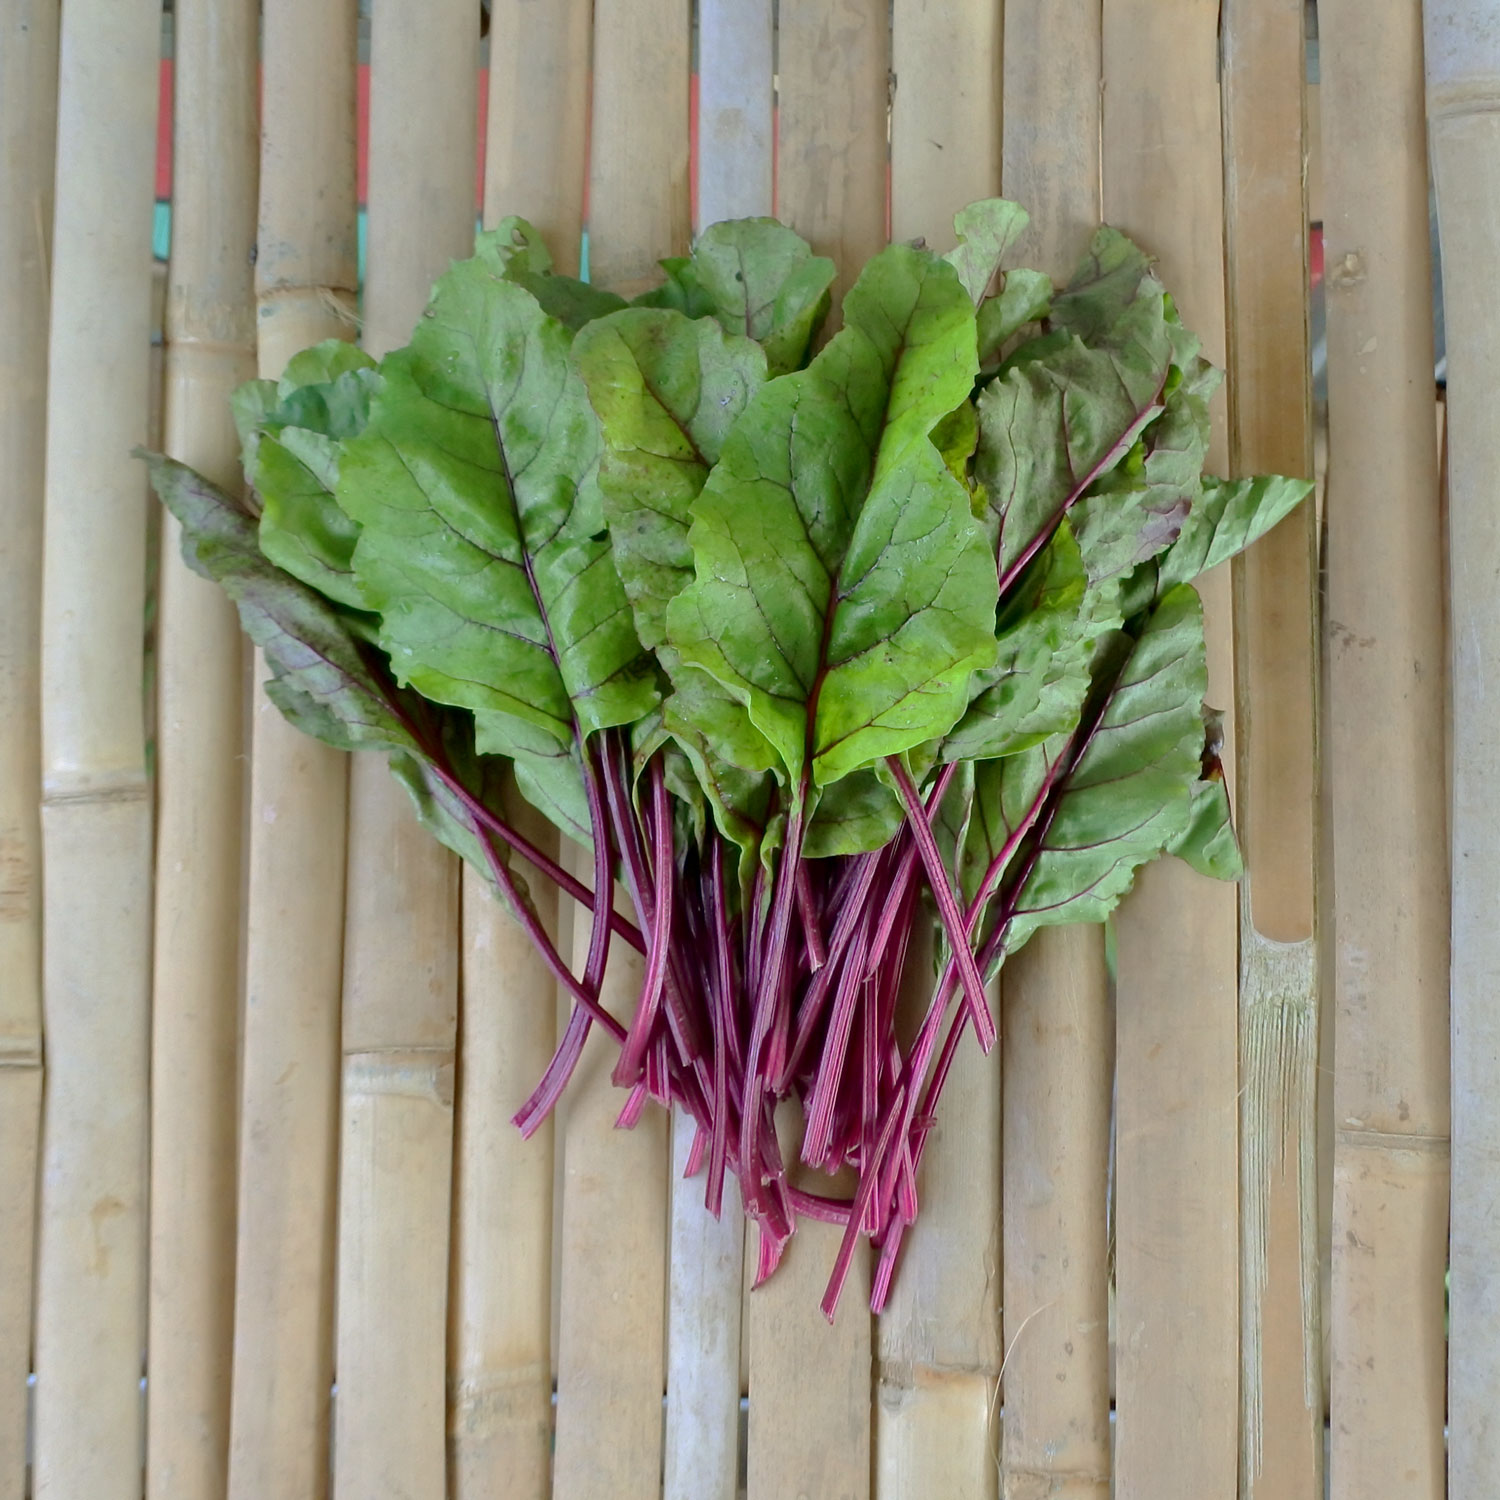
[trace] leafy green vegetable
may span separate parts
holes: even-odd
[[[835,269],[788,229],[763,218],[713,226],[636,303],[558,273],[532,225],[508,218],[440,279],[409,344],[375,364],[345,343],[322,344],[234,397],[252,500],[244,507],[179,464],[151,456],[152,483],[180,521],[186,561],[225,588],[272,671],[267,690],[290,722],[333,745],[382,751],[432,834],[482,870],[575,1003],[556,1055],[515,1120],[529,1134],[559,1098],[595,1025],[617,1043],[625,1125],[655,1099],[693,1117],[713,1210],[732,1171],[760,1234],[759,1278],[771,1273],[802,1214],[845,1225],[823,1309],[831,1314],[861,1234],[880,1246],[872,1303],[879,1309],[917,1199],[916,1171],[945,1077],[968,1027],[985,1048],[997,1034],[982,980],[1043,925],[1107,919],[1145,862],[1168,852],[1219,879],[1239,876],[1194,578],[1248,546],[1307,496],[1304,480],[1204,478],[1216,374],[1139,248],[1105,228],[1066,287],[1013,260],[1027,217],[1015,204],[990,199],[963,210],[950,256],[897,245],[873,257],[844,301],[844,326],[813,356]],[[561,959],[512,867],[513,852],[593,914],[581,972]],[[788,1170],[775,1122],[788,1095],[802,1102],[806,1163],[859,1180],[852,1199],[809,1193]],[[593,855],[587,883],[510,825],[500,788],[511,787]],[[598,1000],[616,940],[644,954],[644,978],[631,1016],[614,1016]],[[914,1027],[898,997],[912,937],[931,925],[940,962]]]

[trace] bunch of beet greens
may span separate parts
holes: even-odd
[[[175,462],[150,457],[155,488],[180,521],[188,564],[224,585],[273,673],[266,688],[290,722],[334,746],[383,750],[433,834],[484,871],[575,1002],[555,1057],[516,1122],[529,1132],[557,1101],[595,1025],[616,1040],[625,1126],[653,1099],[689,1112],[712,1211],[732,1170],[759,1231],[759,1278],[772,1273],[800,1214],[846,1226],[823,1306],[831,1316],[860,1235],[878,1246],[877,1310],[918,1203],[919,1164],[948,1069],[968,1027],[986,1051],[997,1035],[985,982],[1040,925],[1105,918],[1143,863],[1168,850],[1219,877],[1239,871],[1205,691],[1202,610],[1191,580],[1247,545],[1305,497],[1303,481],[1203,477],[1215,374],[1137,247],[1104,229],[1066,290],[1006,260],[1026,215],[996,199],[958,215],[959,247],[946,257],[898,244],[873,257],[843,302],[843,327],[811,358],[835,268],[771,219],[716,224],[635,303],[556,273],[530,225],[510,219],[441,279],[409,345],[376,364],[350,345],[322,344],[235,395],[252,506],[247,508]],[[520,861],[593,912],[582,974],[572,972],[534,913]],[[510,826],[500,794],[508,782],[592,857],[592,880],[580,880]],[[774,1116],[788,1098],[800,1100],[806,1166],[858,1177],[853,1199],[812,1191],[779,1147]],[[634,1013],[613,1015],[598,998],[613,943],[645,957]],[[609,899],[616,882],[627,891],[631,921]]]

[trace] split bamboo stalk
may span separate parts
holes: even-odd
[[[1118,918],[1117,1293],[1117,1443],[1114,1492],[1123,1500],[1172,1495],[1232,1498],[1238,1483],[1238,1397],[1237,924],[1235,887],[1206,880],[1178,861],[1165,861],[1144,870]],[[1161,273],[1210,360],[1224,364],[1223,191],[1218,68],[1218,0],[1105,0],[1103,15],[1104,108],[1103,175],[1105,217],[1160,257]],[[1210,703],[1232,709],[1234,680],[1228,569],[1203,579]],[[1226,456],[1222,402],[1217,403],[1209,467],[1223,473]],[[1233,725],[1226,724],[1226,765],[1233,766]]]
[[[696,1128],[683,1110],[673,1115],[664,1479],[664,1500],[736,1500],[739,1474],[739,1412],[745,1229],[737,1180],[727,1179],[721,1213],[717,1220],[705,1210],[702,1176],[684,1177]],[[703,0],[699,9],[699,139],[697,201],[699,227],[725,219],[770,215],[773,201],[773,113],[774,29],[770,0]]]
[[[725,219],[771,215],[774,200],[773,161],[775,44],[773,0],[700,0],[698,25],[699,147],[697,186],[698,229]]]
[[[1497,1192],[1495,1100],[1500,1091],[1496,1060],[1500,1033],[1492,1013],[1500,950],[1495,929],[1497,777],[1493,711],[1486,698],[1500,640],[1494,585],[1500,554],[1495,493],[1500,466],[1494,411],[1500,380],[1500,331],[1493,298],[1500,216],[1500,17],[1494,6],[1465,0],[1425,0],[1425,50],[1430,147],[1441,233],[1447,369],[1447,463],[1452,662],[1452,1185],[1450,1331],[1448,1387],[1449,1493],[1456,1500],[1474,1500],[1492,1491],[1500,1471],[1500,1433],[1495,1430],[1491,1403],[1500,1378],[1500,1287],[1492,1215]]]
[[[1336,1500],[1380,1494],[1412,1500],[1444,1493],[1444,1281],[1448,1219],[1448,878],[1445,791],[1443,562],[1434,410],[1429,221],[1420,7],[1415,0],[1327,0],[1320,6],[1330,435],[1327,506],[1330,739],[1337,928],[1332,1336],[1331,1491]]]
[[[151,811],[144,761],[143,662],[146,517],[144,475],[129,453],[147,437],[152,275],[150,234],[160,38],[159,6],[144,0],[69,6],[60,30],[56,186],[48,384],[68,399],[49,403],[46,430],[46,503],[41,635],[42,698],[43,970],[47,1061],[37,1262],[33,1487],[39,1498],[137,1496],[143,1460],[140,1384],[145,1331]]]
[[[549,1118],[529,1141],[522,1140],[510,1121],[545,1070],[556,1040],[554,982],[517,923],[492,899],[483,878],[467,867],[462,874],[462,1029],[458,1083],[450,1353],[452,1479],[456,1500],[544,1500],[549,1492],[552,1429],[554,1121]],[[500,0],[492,11],[484,219],[489,226],[508,213],[522,214],[542,232],[561,272],[578,272],[585,179],[591,5],[585,0],[540,7],[521,0]],[[539,846],[556,854],[556,830],[514,795],[512,819]],[[543,924],[567,952],[557,928],[557,899],[551,883],[537,878],[530,885]]]
[[[778,10],[778,114],[777,215],[837,264],[831,326],[836,327],[840,299],[867,260],[886,244],[888,146],[891,52],[889,0],[785,0]]]
[[[681,0],[595,0],[589,191],[589,279],[628,296],[660,281],[659,259],[686,252],[691,232],[689,168],[690,7]]]
[[[745,1225],[737,1182],[726,1180],[721,1216],[716,1220],[703,1205],[703,1176],[685,1177],[696,1128],[686,1112],[678,1109],[672,1119],[672,1164],[664,1500],[737,1500],[739,1472],[739,1406]]]
[[[0,449],[7,457],[0,479],[0,1500],[21,1500],[25,1486],[28,1375],[30,1371],[36,1194],[43,1083],[40,783],[40,647],[49,251],[52,223],[59,15],[57,0],[14,0],[0,7],[0,321],[8,332],[7,368],[0,389]]]
[[[554,1500],[593,1500],[600,1495],[626,1500],[654,1500],[661,1494],[668,1201],[668,1138],[666,1114],[650,1104],[633,1131],[614,1126],[625,1096],[609,1082],[618,1049],[597,1027],[590,1034],[570,1087],[572,1098],[560,1132],[564,1166],[561,1226],[561,1303],[554,1487]],[[645,974],[642,957],[618,942],[613,944],[599,1001],[616,1016],[630,1015]],[[590,924],[575,920],[572,947],[574,972],[582,972],[589,947]],[[593,861],[575,846],[569,850],[574,872],[584,879]],[[629,899],[616,892],[617,909],[628,912]]]
[[[234,1355],[229,1500],[318,1500],[328,1489],[339,1026],[348,758],[293,730],[259,691],[253,705]],[[265,0],[263,26],[263,118],[257,262],[258,362],[262,376],[277,377],[294,352],[328,337],[352,337],[356,264],[354,112],[357,15],[351,0]]]
[[[836,1226],[803,1220],[774,1277],[748,1295],[745,1321],[749,1376],[748,1487],[749,1500],[774,1500],[801,1492],[858,1500],[871,1492],[872,1320],[868,1313],[870,1265],[863,1246],[856,1255],[831,1333],[817,1308],[843,1232]],[[778,9],[778,215],[837,264],[836,301],[852,281],[860,266],[886,243],[890,40],[889,7],[881,0],[785,0]],[[818,1379],[809,1380],[807,1348],[818,1348]]]
[[[1115,1028],[1101,926],[1074,926],[1039,931],[1005,969],[1002,982],[1004,1311],[1006,1370],[1002,1481],[1004,1500],[1035,1500],[1050,1495],[1075,1500],[1105,1500],[1110,1491],[1109,1289],[1107,1203]],[[1016,256],[1062,282],[1071,275],[1100,216],[1101,7],[1096,0],[1011,0],[1005,10],[1004,190],[1033,214]]]
[[[216,586],[193,575],[179,557],[180,528],[169,516],[163,521],[158,623],[158,803],[153,997],[151,1228],[147,1485],[150,1500],[221,1500],[226,1482],[234,1299],[236,1117],[243,792],[242,779],[244,660],[235,609]],[[175,17],[174,224],[168,284],[165,419],[167,452],[232,490],[239,485],[239,445],[228,407],[229,393],[256,373],[252,255],[256,234],[258,6],[251,0],[182,0]]]
[[[493,0],[491,24],[484,222],[492,227],[503,215],[522,214],[540,231],[560,271],[577,275],[584,208],[587,160],[592,0]]]
[[[1316,1500],[1322,1495],[1322,1424],[1316,1120],[1319,1008],[1315,897],[1317,794],[1315,739],[1316,519],[1311,505],[1302,507],[1234,565],[1239,728],[1238,826],[1248,873],[1241,885],[1240,1061],[1241,1071],[1241,1498]],[[1229,352],[1230,462],[1235,473],[1311,474],[1304,137],[1305,19],[1303,0],[1230,0],[1222,21]]]
[[[773,1277],[749,1293],[745,1323],[749,1357],[749,1398],[746,1493],[749,1500],[777,1500],[798,1495],[863,1500],[872,1493],[872,1416],[871,1259],[863,1252],[855,1254],[832,1327],[825,1322],[818,1306],[843,1234],[839,1227],[801,1219]],[[783,1157],[788,1163],[799,1161],[802,1122],[787,1105],[777,1117]],[[848,1197],[854,1186],[851,1172],[833,1186]],[[811,1186],[828,1191],[828,1179],[820,1177]]]
[[[984,1055],[970,1037],[955,1059],[937,1128],[928,1136],[921,1185],[925,1210],[908,1237],[899,1274],[878,1327],[875,1439],[877,1494],[896,1496],[923,1492],[981,1498],[997,1492],[1000,1349],[1000,1166],[1001,1058]],[[953,246],[953,214],[970,201],[999,194],[1002,14],[986,0],[939,8],[919,0],[896,0],[891,53],[898,83],[892,99],[891,222],[895,239],[923,239],[937,252]],[[932,942],[913,943],[904,986],[918,1013],[932,987]]]
[[[457,1002],[458,873],[456,860],[419,825],[406,794],[376,757],[360,756],[350,770],[349,869],[344,935],[343,1070],[338,1252],[334,1493],[345,1500],[441,1500],[447,1492],[446,1347]],[[472,4],[457,0],[414,7],[380,0],[372,14],[367,263],[363,308],[365,350],[377,358],[406,342],[438,274],[473,250],[478,41]]]
[[[553,1125],[550,1119],[526,1142],[510,1122],[539,1080],[555,1047],[554,980],[521,927],[499,907],[480,876],[466,868],[463,883],[463,1026],[459,1076],[452,1335],[452,1469],[455,1500],[545,1500],[550,1492]],[[557,896],[549,881],[528,878],[537,912],[549,934],[555,933]],[[515,796],[510,807],[513,825],[536,843],[551,826]]]

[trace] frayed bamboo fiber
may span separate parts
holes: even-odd
[[[738,1185],[732,1175],[726,1180],[721,1214],[716,1220],[704,1206],[704,1177],[684,1178],[696,1126],[680,1109],[673,1114],[664,1478],[664,1500],[736,1500],[739,1476],[739,1413],[745,1228]],[[733,218],[770,215],[773,195],[773,15],[770,0],[704,0],[699,9],[699,142],[697,196],[698,227]]]
[[[1002,1489],[1005,1500],[1105,1500],[1110,1491],[1109,1288],[1107,1202],[1115,1027],[1101,926],[1042,929],[1005,968],[1002,981],[1004,1309],[1005,1389]],[[1039,266],[1060,283],[1071,275],[1100,216],[1100,146],[1101,10],[1097,0],[1011,0],[1005,10],[1004,192],[1030,211],[1033,222],[1014,253],[1022,264]]]
[[[554,981],[520,928],[491,895],[484,879],[468,867],[462,874],[462,1028],[456,1126],[454,1245],[450,1302],[451,1469],[455,1500],[546,1500],[551,1462],[554,1122],[550,1118],[525,1142],[510,1121],[545,1070],[556,1041]],[[577,274],[585,181],[591,5],[585,0],[539,7],[521,0],[499,0],[492,12],[484,222],[520,213],[541,231],[561,273]],[[539,846],[556,854],[557,832],[512,792],[512,820]],[[564,953],[569,949],[557,929],[557,898],[550,881],[528,881],[541,919]]]
[[[1493,303],[1500,240],[1500,15],[1493,5],[1461,0],[1426,0],[1425,48],[1430,146],[1441,235],[1447,369],[1447,469],[1452,661],[1452,1201],[1448,1404],[1450,1497],[1471,1500],[1493,1493],[1500,1470],[1500,1429],[1494,1421],[1493,1396],[1500,1383],[1500,1267],[1493,1216],[1499,1183],[1495,1102],[1500,1095],[1500,1033],[1493,1011],[1500,957],[1495,915],[1500,853],[1497,848],[1495,723],[1486,685],[1495,671],[1500,638],[1494,581],[1500,557],[1496,502],[1500,463],[1494,404],[1500,385],[1500,323]]]
[[[339,1028],[348,758],[295,731],[259,691],[253,707],[234,1355],[229,1500],[315,1500],[327,1492],[329,1399],[332,1380],[334,1236]],[[265,0],[263,26],[263,120],[256,275],[259,372],[274,379],[295,352],[328,337],[352,337],[356,267],[354,126],[356,7],[347,0]]]
[[[697,229],[726,219],[770,215],[773,207],[773,157],[775,44],[773,0],[700,0],[698,21],[699,153],[697,180]]]
[[[1330,429],[1328,496],[1328,631],[1336,929],[1335,1123],[1332,1327],[1331,1494],[1338,1500],[1378,1494],[1412,1500],[1444,1493],[1444,1274],[1448,1234],[1448,875],[1445,794],[1443,563],[1434,411],[1429,222],[1420,7],[1415,0],[1327,0],[1320,6]]]
[[[659,259],[685,253],[691,233],[689,168],[690,8],[679,0],[595,0],[589,179],[589,279],[628,296],[660,281]]]
[[[179,554],[179,525],[168,516],[163,523],[158,619],[157,840],[153,995],[151,1221],[147,1491],[152,1500],[221,1500],[226,1482],[232,1349],[242,840],[244,660],[235,609],[216,586],[190,573]],[[253,269],[258,153],[256,82],[258,7],[252,0],[181,0],[175,16],[174,224],[168,287],[165,418],[167,452],[234,492],[240,483],[239,444],[227,404],[231,391],[255,372]]]
[[[1000,1348],[1000,1056],[984,1056],[970,1035],[954,1061],[937,1126],[927,1139],[920,1185],[924,1211],[908,1236],[898,1277],[878,1325],[875,1439],[877,1493],[898,1496],[923,1491],[981,1499],[997,1493]],[[897,84],[892,101],[891,222],[895,239],[923,239],[937,252],[953,245],[952,215],[970,201],[997,195],[1000,187],[1001,15],[984,0],[940,8],[915,0],[896,0],[891,51]],[[919,1015],[933,984],[932,944],[914,941],[907,965],[905,998]]]
[[[33,1489],[38,1497],[134,1497],[140,1490],[143,1457],[140,1382],[145,1335],[151,808],[144,762],[143,661],[146,518],[144,477],[129,451],[147,437],[151,304],[151,213],[161,9],[147,0],[114,0],[108,5],[70,4],[60,31],[56,194],[49,359],[41,647],[42,691],[43,973],[47,1062],[37,1263]]]
[[[1315,898],[1316,844],[1315,674],[1316,516],[1306,504],[1234,565],[1240,739],[1238,826],[1248,873],[1241,887],[1241,1499],[1314,1500],[1322,1494],[1321,1348],[1317,1243],[1316,1113],[1319,1009]],[[1301,0],[1232,0],[1223,11],[1223,97],[1229,333],[1230,460],[1235,473],[1311,474],[1304,151],[1304,7]]]
[[[1117,1253],[1117,1442],[1114,1492],[1123,1500],[1182,1495],[1214,1500],[1235,1495],[1238,1477],[1237,899],[1235,887],[1209,880],[1168,859],[1144,870],[1118,916]],[[1104,103],[1103,148],[1104,216],[1155,254],[1186,324],[1202,337],[1205,355],[1222,366],[1225,359],[1222,169],[1216,0],[1105,0],[1103,18]],[[1234,682],[1228,569],[1202,579],[1210,704],[1232,709]],[[1216,405],[1209,469],[1223,473],[1226,459],[1222,399]],[[1234,765],[1233,724],[1226,720],[1225,765]]]
[[[0,450],[7,456],[0,478],[0,1500],[22,1500],[26,1479],[27,1379],[31,1366],[33,1268],[42,1090],[41,828],[37,809],[40,778],[40,645],[49,252],[52,218],[59,16],[57,0],[11,0],[0,8],[0,312],[9,346],[0,386]]]
[[[618,1049],[596,1026],[587,1041],[572,1083],[568,1114],[558,1135],[564,1163],[561,1226],[561,1293],[554,1490],[555,1500],[653,1500],[661,1493],[668,1201],[667,1116],[651,1103],[632,1131],[614,1125],[626,1096],[609,1082]],[[641,956],[615,941],[599,1001],[617,1017],[630,1015],[645,975]],[[574,921],[572,956],[575,974],[583,969],[589,944],[590,923]],[[571,849],[574,873],[586,879],[592,860]],[[616,892],[617,908],[629,911],[629,899]]]
[[[829,329],[836,329],[841,298],[866,261],[887,241],[886,192],[891,53],[889,0],[787,0],[778,9],[778,111],[777,215],[838,266]]]
[[[465,867],[463,879],[463,1003],[458,1098],[451,1354],[451,1451],[454,1500],[544,1500],[550,1494],[553,1124],[549,1118],[529,1141],[510,1122],[539,1080],[555,1047],[555,980],[518,923],[504,912],[479,875]],[[549,823],[512,792],[509,807],[512,824],[534,842],[557,841]],[[523,869],[540,919],[550,935],[556,930],[557,894],[551,883]]]
[[[343,1500],[442,1500],[447,1492],[446,1347],[458,980],[458,862],[418,824],[408,797],[376,756],[359,756],[351,767],[344,955],[342,1116],[340,1148],[334,1493]],[[472,5],[456,0],[415,7],[379,0],[372,15],[368,259],[363,302],[365,349],[377,358],[407,341],[437,276],[473,249],[478,37]]]
[[[578,272],[586,185],[592,0],[494,0],[491,14],[487,141],[485,161],[484,222],[489,227],[511,213],[526,217],[541,233],[559,271],[572,275]]]

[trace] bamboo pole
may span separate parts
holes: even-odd
[[[52,223],[59,16],[57,0],[14,0],[0,8],[0,262],[0,315],[9,342],[6,376],[0,387],[0,449],[7,457],[0,479],[0,1498],[21,1500],[25,1488],[28,1373],[31,1367],[33,1260],[43,1079],[40,786],[40,644],[49,251]]]
[[[749,1356],[749,1398],[746,1494],[749,1500],[776,1500],[799,1495],[861,1500],[872,1493],[872,1414],[871,1261],[863,1245],[855,1255],[831,1329],[817,1307],[843,1234],[839,1227],[801,1219],[773,1277],[749,1293],[745,1322]],[[788,1106],[777,1117],[784,1161],[798,1162],[801,1145],[801,1122]],[[847,1197],[853,1188],[851,1173],[833,1187]],[[826,1192],[829,1181],[821,1176],[805,1184]]]
[[[584,1500],[600,1494],[655,1497],[661,1488],[667,1233],[667,1119],[650,1107],[632,1132],[613,1128],[623,1098],[609,1086],[613,1047],[597,1030],[590,1036],[573,1081],[568,1115],[560,1134],[563,1157],[557,1426],[554,1487],[555,1500]],[[627,293],[657,280],[656,260],[685,249],[689,231],[688,132],[690,9],[671,0],[597,0],[594,8],[589,241],[591,279]],[[640,958],[615,946],[600,999],[617,1014],[630,1014],[644,977]],[[587,924],[576,923],[571,947],[579,970],[587,950]]]
[[[748,1295],[745,1319],[749,1382],[748,1480],[750,1500],[775,1500],[796,1493],[862,1498],[871,1487],[872,1320],[867,1311],[870,1266],[863,1246],[856,1255],[831,1334],[817,1308],[843,1232],[836,1226],[803,1220],[774,1277]],[[890,53],[889,9],[874,0],[785,0],[778,12],[779,113],[777,187],[779,216],[837,262],[836,300],[886,239],[887,126]],[[818,1349],[818,1377],[810,1381],[806,1349]]]
[[[888,168],[887,125],[890,87],[891,47],[888,0],[785,0],[778,13],[778,61],[779,112],[777,215],[838,265],[831,328],[836,328],[841,297],[866,261],[887,241],[886,177]]]
[[[38,1249],[33,1484],[37,1497],[138,1495],[142,1461],[140,1381],[145,1330],[151,810],[145,766],[142,704],[146,514],[143,476],[128,454],[147,435],[151,285],[150,231],[160,37],[159,5],[116,3],[71,5],[61,26],[49,388],[68,398],[50,403],[46,429],[46,503],[41,635],[42,698],[43,970],[47,1058]]]
[[[345,1500],[441,1500],[447,1492],[446,1340],[458,983],[458,863],[418,824],[408,798],[377,757],[359,756],[352,764],[349,811],[349,870],[344,933],[343,1069],[338,1251],[334,1493]],[[376,358],[407,341],[437,276],[473,249],[478,37],[472,5],[461,0],[415,7],[379,0],[372,15],[370,145],[364,345]]]
[[[726,219],[770,215],[774,205],[773,160],[775,46],[773,0],[700,0],[698,25],[699,147],[697,194],[698,229]]]
[[[590,279],[628,296],[660,281],[659,259],[686,252],[691,230],[689,176],[690,7],[681,0],[595,0],[589,194]]]
[[[662,1485],[662,1417],[667,1249],[667,1117],[651,1104],[632,1131],[614,1126],[625,1096],[609,1084],[617,1049],[596,1027],[589,1037],[570,1087],[572,1099],[559,1135],[564,1164],[561,1227],[561,1297],[554,1489],[555,1500],[592,1500],[599,1495],[628,1500],[656,1500]],[[645,976],[642,957],[618,943],[612,949],[599,1000],[616,1016],[630,1015]],[[589,944],[589,923],[574,922],[572,953],[575,972],[582,972]],[[582,876],[592,862],[573,847],[574,870]],[[628,910],[628,899],[617,893],[619,910]]]
[[[542,1074],[555,1046],[555,985],[517,923],[492,899],[483,878],[467,867],[462,874],[462,1030],[458,1084],[450,1354],[452,1478],[456,1500],[546,1500],[551,1464],[554,1122],[549,1118],[528,1142],[509,1123]],[[577,273],[585,183],[591,7],[587,0],[541,7],[518,0],[501,0],[492,11],[485,200],[485,223],[518,212],[539,227],[562,273]],[[540,846],[556,853],[556,832],[516,796],[513,819]],[[558,939],[556,890],[539,878],[530,885],[545,927]]]
[[[664,1500],[736,1500],[739,1476],[739,1413],[745,1228],[737,1180],[726,1180],[721,1215],[714,1219],[703,1204],[703,1177],[684,1177],[696,1128],[683,1110],[673,1114],[664,1479]],[[774,50],[772,5],[765,0],[704,0],[699,9],[699,137],[697,203],[700,227],[725,219],[770,215],[773,201],[772,118]]]
[[[1004,1345],[1007,1352],[1002,1484],[1005,1500],[1035,1500],[1051,1494],[1073,1500],[1105,1500],[1110,1491],[1109,1277],[1106,1212],[1115,1028],[1101,926],[1078,926],[1038,931],[1003,972]],[[1063,282],[1070,276],[1100,216],[1100,147],[1101,9],[1096,0],[1011,0],[1005,11],[1004,189],[1034,216],[1015,254]]]
[[[921,1187],[925,1209],[906,1240],[901,1271],[877,1328],[879,1342],[875,1410],[876,1490],[890,1497],[925,1492],[980,1498],[996,1494],[1000,1363],[1000,1057],[985,1057],[971,1039],[955,1058],[941,1117],[926,1146]],[[941,8],[916,0],[896,0],[891,51],[897,84],[892,101],[891,219],[894,238],[923,239],[937,251],[951,248],[953,214],[970,201],[997,195],[1000,186],[1001,18],[999,8],[984,1]],[[907,962],[906,998],[920,1008],[930,994],[933,973],[930,941],[916,942]]]
[[[1248,872],[1241,886],[1241,1497],[1312,1500],[1322,1495],[1322,1417],[1316,1118],[1319,1010],[1315,896],[1317,792],[1315,744],[1315,513],[1307,505],[1235,564],[1237,683],[1240,721],[1238,826]],[[1301,0],[1235,0],[1225,8],[1222,31],[1229,340],[1230,461],[1235,473],[1311,474],[1304,151],[1304,7]]]
[[[480,876],[466,867],[463,882],[463,1027],[459,1074],[452,1332],[452,1469],[455,1500],[544,1500],[550,1494],[553,1123],[547,1120],[529,1142],[509,1122],[540,1079],[555,1046],[554,980],[519,924],[503,912]],[[539,914],[550,935],[556,929],[557,892],[538,877],[528,882]],[[516,796],[511,803],[512,823],[535,842],[551,827]]]
[[[1446,418],[1452,661],[1452,1048],[1453,1125],[1450,1323],[1448,1390],[1449,1494],[1456,1500],[1490,1494],[1500,1473],[1500,1434],[1493,1429],[1492,1400],[1500,1380],[1500,1285],[1491,1220],[1497,1187],[1497,1026],[1491,1014],[1500,954],[1494,918],[1497,865],[1495,830],[1496,757],[1485,687],[1500,640],[1493,583],[1500,545],[1494,512],[1500,461],[1493,418],[1495,392],[1500,386],[1500,342],[1492,291],[1500,224],[1500,23],[1494,7],[1463,0],[1426,0],[1425,52],[1430,146],[1440,224],[1448,385]]]
[[[1330,451],[1327,501],[1332,802],[1337,924],[1332,1338],[1331,1493],[1338,1500],[1369,1496],[1436,1497],[1444,1490],[1444,1275],[1448,1217],[1448,879],[1445,794],[1443,571],[1434,411],[1429,227],[1420,10],[1414,0],[1326,0],[1320,8],[1326,242]]]
[[[151,1500],[206,1500],[224,1495],[228,1452],[235,1226],[235,1155],[241,881],[243,655],[235,610],[217,587],[191,574],[179,556],[179,525],[168,517],[162,527],[158,641],[158,792],[152,1074],[151,1249],[147,1487]],[[239,445],[228,407],[228,395],[255,372],[253,270],[258,140],[255,94],[258,8],[251,0],[183,0],[175,19],[174,224],[168,287],[165,420],[167,452],[233,490],[239,482]]]
[[[260,692],[253,707],[235,1326],[229,1500],[306,1499],[327,1493],[331,1364],[339,1019],[348,773],[346,758],[293,730]],[[356,6],[349,0],[265,0],[263,27],[263,121],[256,275],[259,371],[274,378],[294,352],[327,337],[352,337],[356,266],[354,117]]]
[[[1117,1327],[1118,1440],[1114,1481],[1121,1500],[1172,1495],[1232,1497],[1238,1482],[1238,1228],[1236,971],[1236,891],[1169,861],[1146,868],[1118,918]],[[1105,0],[1103,19],[1104,100],[1103,171],[1105,216],[1160,257],[1162,276],[1210,360],[1224,364],[1223,202],[1218,69],[1219,5],[1213,0]],[[1200,583],[1205,606],[1210,703],[1233,707],[1230,577],[1223,568]],[[1209,466],[1222,473],[1226,457],[1222,404],[1218,405]],[[1226,764],[1233,765],[1232,723],[1226,735]]]
[[[531,0],[493,0],[491,25],[484,223],[492,226],[509,213],[523,215],[540,231],[560,272],[578,273],[586,181],[592,0],[550,0],[543,6]]]

